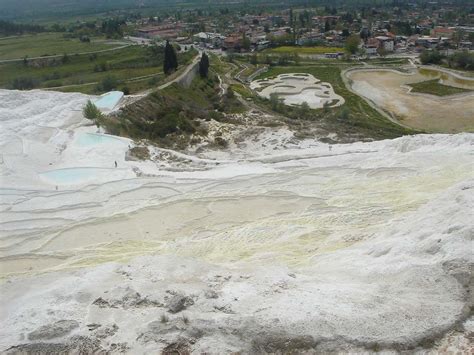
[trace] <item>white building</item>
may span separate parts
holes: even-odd
[[[379,46],[388,52],[393,52],[394,50],[394,41],[391,37],[383,36],[379,36],[375,38],[379,41]]]
[[[206,32],[201,32],[196,34],[193,37],[194,41],[201,43],[205,43],[214,46],[218,47],[222,44],[226,37],[218,33]]]

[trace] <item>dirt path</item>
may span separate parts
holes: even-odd
[[[178,76],[164,84],[158,87],[158,90],[162,90],[175,83],[179,81],[189,73],[199,61],[201,57],[201,53],[200,51],[193,60],[186,68],[183,72],[181,72]]]

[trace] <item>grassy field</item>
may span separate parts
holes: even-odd
[[[233,91],[239,94],[244,98],[246,99],[248,98],[252,98],[254,95],[252,91],[248,88],[242,84],[231,84],[230,87]]]
[[[129,79],[121,79],[117,87],[117,88],[123,91],[126,87],[128,89],[130,94],[140,93],[148,89],[153,88],[165,82],[166,77],[163,73],[159,73],[145,78],[137,79],[133,78]],[[99,94],[103,92],[103,90],[98,90],[97,84],[84,84],[80,85],[76,85],[63,87],[55,89],[55,91],[68,92],[80,92],[86,94],[95,95]]]
[[[291,54],[295,53],[300,54],[315,55],[329,53],[333,53],[344,52],[344,48],[334,47],[324,47],[320,46],[310,47],[303,47],[283,46],[281,47],[264,50],[263,53],[280,54]]]
[[[406,129],[392,122],[370,106],[366,101],[346,88],[341,76],[341,70],[342,66],[333,65],[329,66],[323,65],[315,65],[311,66],[279,67],[274,67],[259,76],[259,79],[270,77],[285,73],[308,73],[325,82],[332,84],[335,92],[343,97],[346,102],[341,107],[329,109],[313,110],[313,119],[326,121],[326,126],[332,127],[335,132],[340,132],[359,133],[366,137],[375,139],[392,138],[403,135],[416,133],[414,131]],[[298,110],[295,108],[287,108],[287,110]]]
[[[225,58],[220,57],[215,54],[209,52],[209,56],[211,68],[213,70],[218,74],[222,76],[224,76],[228,74],[234,74],[238,71],[240,70],[237,65],[233,64],[231,64],[224,59]]]
[[[97,94],[108,90],[101,89],[99,84],[105,79],[111,77],[119,82],[118,88],[126,87],[133,93],[155,86],[164,76],[162,72],[163,54],[152,55],[148,49],[140,46],[131,46],[119,50],[100,53],[93,55],[71,55],[65,64],[61,59],[51,60],[41,59],[28,61],[26,65],[22,62],[0,64],[0,88],[15,88],[14,84],[16,80],[27,78],[33,82],[33,88],[51,88],[62,87],[57,90],[69,92],[74,91],[90,94]],[[178,55],[178,60],[181,65],[186,65],[194,56],[196,52],[189,52]]]
[[[432,80],[424,81],[423,82],[408,84],[412,88],[411,92],[418,93],[424,93],[439,96],[446,96],[463,93],[472,91],[471,90],[445,85],[439,83],[439,79]]]
[[[31,57],[47,56],[56,55],[81,53],[109,49],[120,46],[119,44],[101,39],[94,39],[89,43],[85,43],[76,38],[72,39],[63,38],[63,35],[59,33],[43,33],[41,34],[7,38],[0,39],[0,60],[15,59],[22,58],[26,56]]]

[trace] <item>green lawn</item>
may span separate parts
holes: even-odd
[[[239,70],[237,66],[238,65],[233,65],[229,63],[225,60],[225,58],[220,57],[215,54],[211,53],[209,53],[210,64],[212,69],[218,74],[222,76],[224,76],[229,73],[235,74]]]
[[[65,91],[76,91],[91,94],[97,94],[103,92],[96,84],[108,76],[113,77],[120,82],[119,87],[127,86],[131,93],[155,86],[157,82],[163,78],[162,67],[163,55],[152,56],[149,50],[140,46],[131,46],[119,50],[100,53],[96,55],[70,55],[68,62],[64,64],[59,58],[53,61],[44,59],[32,60],[26,65],[22,62],[0,64],[0,88],[13,88],[14,81],[23,78],[30,78],[34,83],[34,88],[48,88],[64,86],[69,86],[58,90]],[[177,55],[180,65],[185,65],[194,57],[195,51]],[[105,66],[106,70],[102,70],[101,66]],[[42,63],[47,60],[47,64]],[[157,78],[152,81],[153,77]]]
[[[31,57],[47,56],[56,55],[81,53],[109,49],[120,46],[115,42],[102,39],[94,39],[89,43],[82,43],[78,38],[70,39],[63,38],[63,35],[59,33],[41,33],[43,34],[29,35],[0,39],[0,60],[15,59],[22,58],[26,56]]]
[[[233,91],[239,94],[244,98],[246,99],[248,98],[252,98],[254,95],[252,91],[248,88],[242,84],[231,84],[230,87]]]
[[[416,133],[414,131],[406,129],[392,122],[370,106],[366,101],[346,88],[341,76],[341,70],[345,67],[342,65],[317,65],[311,66],[280,67],[273,67],[268,71],[260,75],[258,79],[270,77],[285,73],[308,73],[319,79],[332,85],[336,93],[342,96],[346,101],[343,106],[326,110],[322,109],[316,111],[315,115],[316,119],[325,120],[326,124],[333,127],[335,132],[359,132],[366,137],[377,139],[386,138],[392,138],[403,135]],[[347,112],[347,118],[340,118],[345,116]]]
[[[304,47],[282,46],[276,48],[268,49],[263,51],[264,53],[281,54],[291,54],[295,53],[302,54],[318,54],[333,53],[344,52],[344,48],[334,47],[325,47],[321,46],[309,47]]]
[[[439,96],[445,96],[463,93],[472,91],[471,90],[450,86],[439,83],[439,79],[433,79],[435,80],[430,80],[416,83],[408,84],[412,88],[411,92],[418,93],[424,93]]]

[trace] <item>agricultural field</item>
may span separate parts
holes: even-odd
[[[116,48],[125,44],[123,42],[111,41],[104,38],[92,38],[90,42],[82,42],[77,38],[64,38],[62,33],[43,33],[39,34],[10,37],[0,39],[0,60],[22,59],[26,56],[31,58],[45,56],[62,55],[66,53],[70,55],[78,53],[92,52]]]
[[[156,85],[163,76],[162,70],[163,56],[162,51],[152,51],[148,48],[144,48],[140,46],[130,46],[118,50],[86,55],[69,55],[65,57],[31,60],[26,62],[0,63],[0,87],[14,89],[53,88],[60,91],[73,92],[80,92],[88,94],[96,94],[111,90],[110,86],[127,87],[130,93],[137,92]],[[187,64],[196,55],[195,51],[190,51],[178,54],[178,60],[181,66]]]

